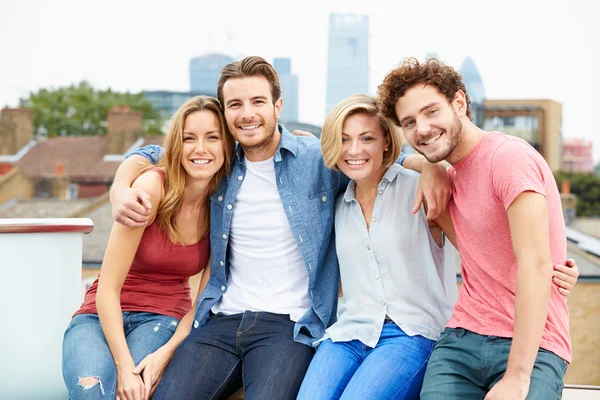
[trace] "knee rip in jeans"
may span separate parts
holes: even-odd
[[[89,390],[98,385],[101,393],[103,395],[105,395],[104,389],[102,383],[99,378],[95,377],[88,376],[84,377],[80,377],[78,382],[81,387],[85,390]]]

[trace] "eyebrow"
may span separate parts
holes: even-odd
[[[439,105],[440,103],[436,101],[426,105],[419,110],[418,113],[420,113],[429,108],[435,105]],[[399,121],[401,126],[406,120],[412,118],[412,116],[408,116]]]
[[[212,130],[204,133],[206,136],[206,134],[217,133],[222,133],[218,130]],[[186,135],[186,134],[189,135],[196,136],[196,134],[192,132],[187,131],[183,131],[183,134]]]
[[[255,100],[261,99],[266,101],[267,99],[267,97],[265,96],[255,96],[250,99],[250,100],[254,101]],[[240,99],[232,99],[226,102],[227,107],[228,106],[233,102],[240,101],[242,100]]]
[[[363,136],[370,133],[373,134],[375,134],[375,132],[371,131],[365,131],[361,133],[360,132],[359,136]],[[342,132],[342,135],[349,136],[347,133]]]

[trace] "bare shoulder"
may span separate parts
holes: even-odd
[[[143,172],[133,183],[132,188],[142,189],[151,197],[153,204],[156,200],[157,204],[162,199],[163,191],[163,179],[159,172],[154,169]]]

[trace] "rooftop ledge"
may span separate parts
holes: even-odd
[[[75,232],[89,233],[93,230],[94,224],[92,220],[88,218],[8,218],[6,219],[0,219],[0,234],[5,233],[52,233]]]

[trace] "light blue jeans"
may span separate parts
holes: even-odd
[[[426,364],[435,342],[420,336],[408,336],[393,322],[386,320],[379,340],[375,348],[368,347],[358,340],[347,342],[333,342],[329,339],[321,343],[310,365],[299,392],[298,399],[313,399],[326,400],[331,399],[356,400],[411,399],[418,399],[426,368]]]
[[[80,314],[73,318],[64,335],[62,363],[63,377],[68,390],[70,399],[116,399],[116,370],[113,358],[106,341],[97,314]],[[167,342],[173,334],[179,322],[176,318],[145,312],[123,312],[123,327],[130,353],[136,365],[140,362],[149,354],[155,351]],[[80,378],[91,377],[98,379],[98,384],[84,386],[79,383]]]

